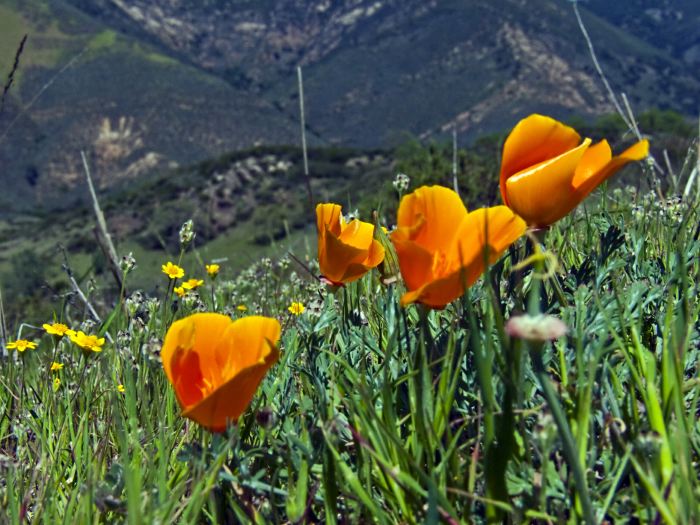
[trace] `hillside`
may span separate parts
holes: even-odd
[[[605,0],[589,0],[585,5],[587,9],[608,20],[620,28],[660,49],[667,51],[672,56],[688,65],[689,72],[697,74],[700,63],[700,3],[694,0],[627,0],[623,2],[612,3]]]
[[[225,260],[223,275],[231,276],[265,255],[278,255],[292,248],[300,257],[313,251],[309,226],[314,222],[314,212],[308,200],[300,148],[286,147],[260,147],[230,154],[201,163],[117,184],[108,192],[98,192],[110,231],[120,257],[132,251],[140,270],[131,283],[131,287],[152,290],[159,286],[159,268],[166,258],[177,259],[179,250],[179,227],[191,218],[195,224],[197,256],[207,260]],[[62,267],[65,253],[74,272],[79,276],[93,276],[97,285],[116,293],[106,261],[95,240],[95,219],[91,206],[82,203],[61,211],[36,211],[32,214],[16,214],[0,221],[0,288],[5,297],[12,297],[13,304],[5,306],[7,316],[25,312],[65,292],[67,284]],[[371,209],[391,186],[393,161],[387,151],[325,148],[309,151],[314,201],[336,201]]]
[[[25,32],[30,35],[9,103],[0,117],[0,180],[8,189],[0,199],[3,211],[74,205],[76,182],[82,180],[79,151],[85,148],[101,188],[259,144],[296,144],[298,140],[296,65],[304,66],[309,138],[312,144],[383,148],[403,142],[407,136],[440,137],[456,125],[461,143],[489,132],[501,132],[524,114],[535,110],[565,118],[576,115],[591,118],[611,109],[591,62],[568,2],[500,0],[488,3],[356,0],[303,2],[296,0],[261,1],[85,0],[0,0],[0,73],[8,72],[17,44]],[[619,6],[607,12],[598,1],[580,7],[613,88],[627,93],[634,108],[670,107],[692,116],[697,110],[700,77],[693,61],[698,25],[693,25],[698,9],[691,3],[678,2],[672,10],[655,11],[639,2],[637,19]],[[676,47],[671,46],[680,30],[684,36]]]
[[[233,83],[271,99],[290,114],[296,112],[295,66],[305,67],[312,125],[326,141],[365,146],[389,143],[406,131],[422,136],[433,135],[454,124],[471,138],[487,131],[501,131],[514,116],[541,106],[563,114],[599,114],[609,108],[569,4],[552,0],[519,1],[501,0],[492,2],[343,0],[338,2],[286,0],[271,2],[209,2],[125,0],[116,2],[72,0],[76,5],[133,35],[149,37],[161,46]],[[692,57],[694,41],[698,39],[697,8],[688,2],[665,2],[662,9],[652,9],[640,0],[633,6],[626,2],[606,11],[602,3],[582,4],[584,18],[614,88],[626,91],[635,107],[662,106],[695,113],[700,76],[683,57]]]
[[[0,8],[0,71],[7,72],[22,34],[30,35],[22,58],[18,79],[4,112],[0,116],[0,180],[8,190],[0,198],[0,206],[4,211],[39,206],[72,205],[75,198],[71,193],[83,176],[79,150],[86,149],[99,187],[106,187],[120,181],[137,179],[146,174],[219,155],[224,152],[260,142],[287,143],[298,129],[268,102],[255,95],[236,88],[217,77],[165,55],[149,44],[120,34],[62,2],[53,2],[48,6],[36,0],[15,3],[1,0]],[[58,72],[72,61],[70,68]]]

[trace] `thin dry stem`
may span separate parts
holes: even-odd
[[[457,177],[457,132],[456,125],[453,125],[452,136],[452,166],[453,186],[455,193],[459,194],[458,182]]]
[[[116,281],[118,289],[122,290],[123,286],[123,279],[118,257],[110,235],[108,231],[106,221],[98,200],[91,176],[89,167],[85,153],[81,150],[81,157],[89,189],[97,222],[96,236],[98,243],[106,258]]]
[[[693,169],[690,174],[683,193],[684,197],[688,196],[693,186],[693,184],[700,173],[700,114],[698,120],[698,130],[696,166]]]
[[[308,162],[307,144],[306,137],[305,110],[304,100],[303,81],[302,71],[301,67],[297,67],[298,86],[299,94],[300,123],[301,131],[302,147],[304,171],[309,204],[312,211],[314,210],[314,203],[310,178]]]
[[[57,78],[74,64],[88,49],[87,45],[67,63],[54,75],[45,83],[27,105],[22,108],[0,136],[0,144],[6,138],[9,132],[20,118],[29,110],[50,86],[54,83]]]
[[[622,93],[621,95],[629,120],[632,124],[631,130],[635,135],[638,141],[643,139],[642,135],[639,129],[630,104],[627,97],[625,93]],[[663,174],[663,171],[653,156],[649,154],[648,158],[651,162],[651,166],[659,173]]]
[[[1,287],[0,290],[0,345],[3,359],[9,355],[6,348],[7,338],[6,320],[5,319],[4,305]]]
[[[16,72],[19,68],[20,58],[23,52],[28,36],[26,33],[21,40],[15,54],[13,65],[9,73],[0,98],[0,114],[2,113],[5,104],[6,98],[13,84]]]
[[[64,263],[62,266],[67,275],[72,288],[76,294],[84,304],[88,312],[95,321],[99,323],[102,322],[101,318],[86,296],[82,291],[75,278],[73,272],[68,263],[68,257],[65,248],[61,246],[64,259]],[[105,336],[112,344],[114,341],[110,334],[105,332]]]
[[[611,102],[629,129],[634,129],[634,125],[629,120],[622,108],[604,73],[596,55],[592,41],[583,22],[578,8],[578,4],[577,0],[572,1],[573,8],[579,27],[583,35],[589,50],[594,66],[606,89]]]

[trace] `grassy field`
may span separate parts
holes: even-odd
[[[410,523],[577,523],[592,511],[595,522],[700,523],[700,470],[698,289],[698,194],[678,198],[684,179],[661,194],[627,187],[602,191],[545,233],[546,258],[528,265],[536,240],[525,236],[460,299],[441,311],[398,304],[404,286],[375,272],[334,291],[312,277],[320,273],[314,260],[261,259],[232,279],[206,277],[204,266],[213,254],[179,253],[187,276],[206,279],[199,291],[181,300],[172,295],[166,275],[151,272],[168,258],[147,258],[125,275],[127,287],[146,270],[160,295],[130,295],[112,304],[95,296],[97,320],[76,300],[53,304],[57,321],[108,338],[101,352],[84,352],[65,338],[47,335],[40,325],[53,319],[26,319],[10,336],[35,341],[39,346],[0,360],[0,515],[9,523]],[[213,434],[182,417],[172,388],[164,374],[159,353],[168,325],[195,311],[222,312],[236,319],[253,313],[276,317],[282,325],[281,354],[241,419],[222,434]],[[531,332],[547,332],[546,313],[565,322],[569,334],[552,342],[509,336],[508,320],[526,313]],[[315,243],[299,231],[295,250]],[[288,309],[292,302],[303,302],[305,311],[295,316]]]

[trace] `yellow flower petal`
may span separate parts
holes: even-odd
[[[176,279],[184,277],[185,274],[184,269],[176,265],[169,261],[161,266],[162,272],[166,274],[170,279]]]
[[[288,307],[288,311],[294,315],[301,315],[305,310],[305,306],[300,302],[294,302]]]
[[[69,332],[69,328],[65,324],[59,323],[53,323],[49,324],[45,323],[43,326],[44,330],[49,334],[53,335],[62,336]]]

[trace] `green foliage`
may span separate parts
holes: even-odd
[[[467,148],[459,148],[456,154],[457,185],[463,198],[473,206],[491,204],[501,201],[498,186],[498,160],[500,156],[500,142],[498,136],[486,136],[479,139],[474,145]],[[396,173],[403,173],[409,176],[411,189],[427,184],[439,184],[453,188],[453,147],[451,143],[431,142],[425,145],[413,139],[405,142],[395,150],[396,164]],[[385,192],[385,200],[390,192]]]
[[[51,303],[61,292],[65,291],[65,283],[55,280],[48,270],[49,260],[29,247],[18,252],[11,260],[8,269],[0,274],[0,285],[2,286],[4,314],[8,323],[12,325],[20,323],[27,318],[35,318],[50,315],[53,309]]]
[[[333,292],[312,278],[318,268],[301,269],[296,261],[263,259],[230,281],[224,272],[184,299],[132,295],[112,308],[99,306],[105,325],[84,322],[84,309],[68,304],[60,320],[90,332],[108,332],[113,340],[98,354],[85,355],[69,343],[25,326],[19,336],[40,342],[39,348],[0,361],[5,387],[0,393],[1,472],[6,482],[0,489],[1,510],[15,524],[22,516],[49,523],[69,514],[77,522],[280,523],[389,523],[582,521],[587,511],[598,520],[685,523],[698,522],[700,430],[697,423],[699,336],[697,201],[659,200],[629,188],[606,195],[598,207],[588,203],[549,231],[544,243],[559,265],[542,280],[541,268],[512,268],[532,252],[530,239],[518,243],[461,299],[440,312],[399,306],[402,284],[384,285],[373,274]],[[284,326],[280,360],[265,380],[247,413],[223,435],[211,435],[182,417],[159,360],[160,340],[171,321],[198,310],[219,311],[235,317],[257,313],[278,317]],[[507,335],[505,321],[524,312],[553,314],[568,326],[569,334],[555,342],[530,341]],[[303,301],[307,310],[297,317],[286,311],[291,301]],[[53,361],[64,363],[62,371],[48,372]],[[204,271],[190,265],[192,275]],[[127,284],[139,271],[127,274]]]
[[[693,137],[697,130],[681,115],[671,110],[666,110],[652,109],[639,115],[639,125],[641,129],[648,130],[652,130],[658,134],[673,135],[685,138]]]

